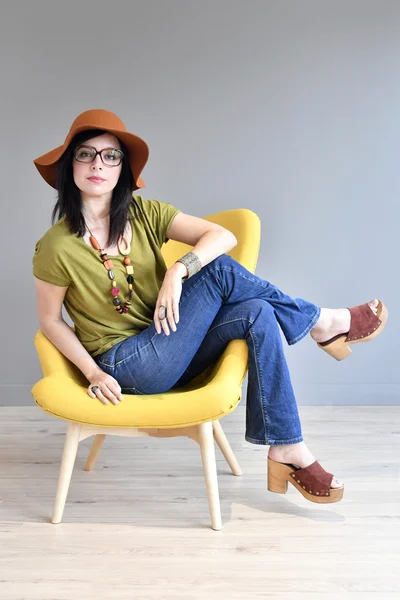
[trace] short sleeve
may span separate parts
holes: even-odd
[[[164,243],[168,242],[167,232],[175,217],[181,210],[175,207],[169,203],[157,200],[145,200],[140,198],[143,207],[146,213],[157,238],[160,249]]]
[[[45,237],[36,242],[34,254],[32,259],[33,271],[33,275],[39,279],[40,279],[58,286],[70,286],[71,280],[67,273],[60,254]]]

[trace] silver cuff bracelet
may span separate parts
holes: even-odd
[[[196,273],[201,270],[202,266],[199,257],[194,252],[190,252],[185,255],[175,262],[180,262],[186,266],[189,274],[181,279],[184,280],[189,278]]]

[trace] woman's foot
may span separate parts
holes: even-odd
[[[304,441],[296,444],[273,446],[269,447],[268,455],[271,459],[279,462],[293,464],[299,466],[300,468],[304,468],[312,464],[316,460],[315,458],[308,449]],[[343,486],[342,482],[333,477],[330,488],[337,488]]]
[[[339,334],[346,333],[350,330],[350,312],[348,308],[336,309],[322,308],[321,311],[320,317],[313,329],[309,332],[313,340],[320,343],[326,341]],[[377,308],[379,304],[379,300],[375,299],[368,303],[375,316],[377,313]]]

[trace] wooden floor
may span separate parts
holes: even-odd
[[[243,470],[243,477],[233,477],[220,451],[216,448],[223,527],[221,531],[211,530],[199,445],[187,438],[107,438],[92,472],[82,471],[92,439],[81,441],[61,525],[50,524],[66,425],[63,421],[47,415],[34,405],[29,407],[0,407],[0,600],[151,600],[234,600],[275,599],[279,600],[400,599],[400,407],[299,407],[305,441],[321,464],[346,484],[342,502],[323,506],[306,501],[291,485],[286,496],[266,492],[266,446],[251,445],[244,440],[245,405],[220,421]]]

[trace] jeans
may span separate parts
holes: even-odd
[[[298,410],[282,345],[279,325],[288,344],[293,345],[305,337],[318,321],[321,310],[318,306],[301,298],[291,298],[271,283],[256,276],[227,254],[216,258],[183,283],[179,306],[179,321],[175,332],[169,327],[170,335],[156,333],[154,321],[144,330],[116,344],[104,353],[93,357],[100,368],[117,380],[124,394],[156,394],[183,386],[217,360],[232,339],[246,339],[249,353],[245,440],[253,444],[276,445],[294,444],[303,441]]]

